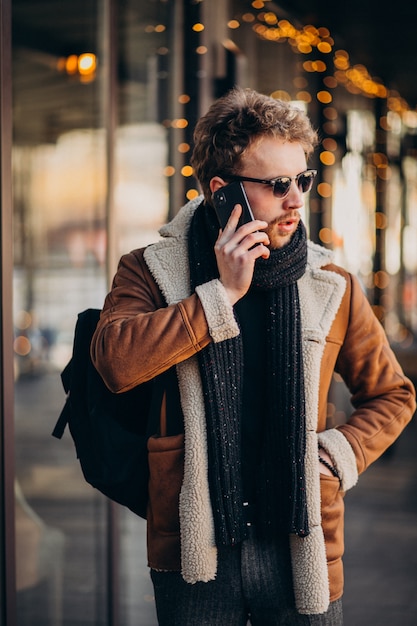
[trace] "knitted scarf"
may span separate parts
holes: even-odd
[[[267,414],[264,420],[263,453],[258,475],[257,521],[261,523],[263,532],[271,536],[282,529],[301,536],[309,535],[306,501],[304,463],[305,447],[305,406],[300,311],[297,281],[305,272],[307,260],[307,247],[305,227],[301,222],[289,245],[281,249],[272,250],[269,259],[257,259],[251,289],[266,291],[268,304],[267,327]],[[198,354],[205,403],[209,470],[209,483],[217,542],[224,545],[234,545],[246,537],[246,527],[242,509],[241,440],[242,390],[243,380],[243,340],[240,336],[218,343],[212,342]],[[196,210],[191,223],[188,240],[191,284],[192,289],[219,276],[214,251],[214,244],[218,234],[218,223],[212,207],[203,203]]]

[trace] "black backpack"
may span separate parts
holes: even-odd
[[[87,309],[78,315],[75,330],[72,358],[60,375],[67,398],[52,434],[61,440],[67,424],[75,446],[77,456],[86,481],[109,498],[127,507],[141,517],[146,518],[149,473],[148,466],[147,439],[155,431],[152,417],[153,407],[158,406],[160,398],[155,381],[149,381],[125,393],[115,394],[108,389],[91,361],[90,352],[91,339],[99,320],[100,309]]]

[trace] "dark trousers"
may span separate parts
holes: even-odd
[[[154,587],[158,622],[160,626],[244,626],[248,623],[254,626],[343,626],[342,600],[331,603],[326,614],[308,616],[299,614],[294,607],[294,603],[288,537],[274,543],[258,540],[251,526],[248,539],[234,547],[223,547],[218,550],[218,571],[216,579],[207,583],[200,582],[195,584],[187,584],[178,572],[158,572],[151,569],[151,576]]]

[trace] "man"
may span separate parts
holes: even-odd
[[[343,492],[355,485],[357,478],[400,434],[415,412],[415,392],[396,360],[356,278],[331,263],[332,253],[308,240],[300,216],[305,194],[310,189],[316,172],[307,169],[307,159],[312,153],[318,137],[302,111],[256,92],[236,88],[214,103],[196,126],[192,164],[204,195],[185,205],[171,223],[161,228],[162,241],[122,257],[92,343],[93,361],[111,390],[120,393],[148,380],[164,378],[168,436],[160,438],[167,449],[178,447],[178,434],[185,430],[185,456],[180,479],[163,471],[151,478],[148,524],[148,554],[160,625],[238,625],[307,624],[338,626],[343,623],[341,600],[343,589]],[[234,180],[242,181],[255,219],[237,228],[242,206],[236,204],[224,229],[220,231],[211,199],[214,192]],[[341,374],[352,394],[353,412],[346,424],[326,430],[327,397],[334,370]]]

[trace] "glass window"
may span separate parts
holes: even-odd
[[[119,255],[156,239],[159,226],[166,220],[168,210],[167,173],[170,65],[172,56],[168,41],[170,1],[116,2],[109,0],[86,0],[82,3],[44,1],[41,5],[23,0],[13,0],[13,93],[14,115],[13,158],[14,216],[14,311],[16,482],[17,597],[18,625],[107,624],[109,619],[108,576],[108,501],[84,481],[69,433],[60,441],[50,436],[66,398],[59,376],[70,357],[77,313],[88,308],[101,308]],[[117,507],[120,552],[116,570],[120,577],[113,592],[120,590],[120,604],[124,624],[156,624],[151,584],[146,563],[146,523],[127,510]],[[109,66],[113,50],[117,50],[116,75],[112,83]],[[115,42],[111,39],[110,15],[116,15]],[[114,128],[109,120],[116,113]]]
[[[118,114],[114,156],[115,170],[114,213],[112,217],[114,226],[116,261],[120,254],[154,241],[158,236],[157,232],[162,223],[166,221],[168,202],[166,167],[168,155],[169,99],[170,72],[169,67],[173,56],[168,42],[171,3],[162,1],[152,2],[138,2],[134,0],[127,0],[119,5],[117,43],[118,57],[117,62],[119,78],[118,89]]]
[[[172,129],[170,107],[172,77],[170,71],[173,61],[173,52],[170,46],[170,29],[174,27],[171,20],[172,3],[160,1],[154,2],[138,2],[134,0],[128,0],[119,4],[117,49],[119,74],[118,99],[118,118],[115,136],[115,152],[114,156],[115,176],[113,227],[113,255],[110,265],[114,271],[120,255],[157,240],[159,227],[166,221],[168,212],[168,186],[166,172],[169,136]],[[154,605],[153,591],[147,566],[146,545],[146,522],[126,509],[120,509],[120,593],[121,623],[127,626],[152,626],[157,624]]]
[[[40,4],[16,0],[12,2],[13,18],[13,93],[14,115],[13,179],[14,195],[14,311],[16,478],[17,605],[19,626],[31,625],[58,626],[65,623],[107,624],[107,596],[106,547],[107,535],[106,500],[84,482],[68,432],[61,441],[52,438],[51,433],[65,398],[59,375],[71,354],[74,325],[77,313],[89,307],[100,307],[107,289],[105,258],[107,182],[103,87],[107,69],[103,51],[109,42],[105,40],[102,20],[103,2],[90,0],[80,3],[44,1]]]

